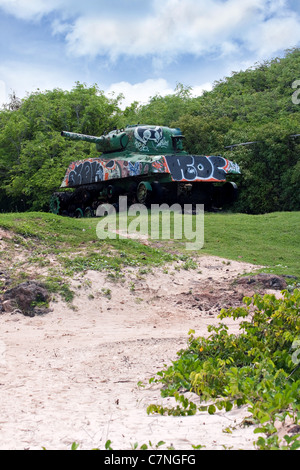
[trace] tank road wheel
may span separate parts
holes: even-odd
[[[138,203],[142,204],[146,204],[149,203],[152,195],[152,188],[150,183],[148,182],[143,181],[141,182],[140,182],[137,188],[137,199]]]
[[[60,211],[60,200],[58,196],[53,194],[50,200],[50,212],[54,214],[58,215]]]
[[[110,200],[114,197],[115,193],[115,187],[114,189],[113,185],[109,185],[107,188],[107,198]]]
[[[95,213],[94,215],[94,210],[90,207],[86,207],[88,208],[85,208],[84,212],[84,216],[85,218],[89,218],[94,217]]]
[[[76,218],[82,218],[84,216],[83,212],[81,208],[76,208],[74,216]]]
[[[49,207],[50,208],[50,212],[58,215],[62,215],[64,216],[69,215],[67,208],[72,197],[72,193],[62,192],[57,192],[52,194]]]

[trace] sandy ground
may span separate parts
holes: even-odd
[[[209,324],[218,323],[217,315],[221,307],[241,304],[242,297],[249,294],[244,286],[233,287],[231,283],[239,274],[254,271],[254,267],[246,263],[223,260],[216,257],[202,256],[197,270],[174,269],[177,265],[170,266],[167,273],[162,269],[154,269],[149,273],[141,275],[136,269],[127,270],[124,282],[109,282],[103,273],[90,271],[72,281],[77,294],[72,308],[60,301],[51,302],[51,312],[43,316],[27,317],[21,314],[2,313],[0,317],[1,326],[0,343],[0,385],[1,403],[0,426],[0,449],[69,449],[73,441],[79,443],[79,449],[104,448],[107,440],[112,441],[111,447],[115,450],[131,449],[135,442],[139,445],[152,443],[153,447],[160,441],[166,442],[162,449],[172,446],[177,450],[192,450],[192,446],[202,445],[207,449],[254,449],[253,442],[259,437],[253,434],[253,428],[240,425],[247,414],[245,407],[227,413],[219,412],[212,416],[202,412],[190,417],[147,416],[146,409],[150,403],[173,404],[172,398],[161,399],[159,384],[149,384],[149,379],[176,358],[177,351],[186,346],[189,329],[194,329],[197,335],[205,335]],[[230,319],[232,331],[238,331],[238,325]]]

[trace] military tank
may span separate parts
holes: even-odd
[[[237,188],[236,184],[227,180],[229,174],[240,174],[240,169],[238,165],[219,155],[214,156],[192,155],[183,150],[183,137],[180,129],[153,125],[136,125],[113,131],[101,136],[93,136],[64,131],[60,132],[64,138],[94,143],[101,154],[98,158],[90,158],[72,162],[67,170],[61,186],[61,191],[53,194],[50,203],[50,209],[52,213],[77,217],[96,216],[98,207],[108,202],[118,208],[119,196],[128,196],[128,204],[137,203],[149,206],[153,203],[205,204],[206,208],[214,207],[219,208],[234,201],[237,193]]]

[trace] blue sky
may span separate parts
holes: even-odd
[[[174,0],[73,0],[0,0],[0,106],[8,100],[8,94],[14,91],[21,98],[38,89],[42,91],[57,88],[70,90],[78,80],[92,86],[95,82],[107,95],[113,92],[117,94],[122,92],[125,96],[123,108],[134,100],[144,103],[157,93],[163,95],[174,92],[177,82],[192,87],[194,95],[199,95],[203,89],[211,89],[213,82],[230,75],[232,71],[244,70],[257,62],[283,55],[285,49],[300,46],[300,0]]]

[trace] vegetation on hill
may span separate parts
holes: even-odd
[[[213,90],[193,99],[189,88],[179,84],[173,94],[165,97],[155,96],[144,106],[134,103],[123,111],[120,107],[121,97],[107,98],[97,85],[89,87],[78,82],[70,92],[56,89],[42,93],[37,91],[21,101],[12,96],[10,105],[0,111],[0,211],[47,210],[50,196],[60,185],[67,167],[71,161],[96,155],[95,146],[87,143],[66,141],[60,135],[61,130],[66,130],[100,136],[106,130],[130,124],[143,123],[176,126],[181,128],[185,136],[185,147],[190,153],[205,154],[222,154],[239,163],[242,170],[242,176],[237,178],[240,189],[240,196],[234,207],[235,211],[255,214],[277,211],[292,211],[300,209],[300,164],[299,160],[300,138],[292,136],[300,133],[300,104],[291,98],[295,92],[291,85],[300,78],[300,48],[286,52],[285,57],[258,64],[245,71],[233,72],[232,76],[215,83]],[[245,142],[257,142],[248,146],[226,147]]]
[[[129,238],[99,240],[96,233],[98,218],[73,219],[40,212],[0,214],[0,228],[10,231],[14,236],[12,240],[30,250],[30,255],[26,256],[21,268],[25,273],[28,266],[35,262],[45,262],[45,258],[56,256],[64,269],[63,273],[79,271],[83,272],[87,269],[102,270],[112,273],[118,273],[126,266],[148,267],[162,265],[179,259],[183,261],[192,260],[194,255],[205,253],[229,259],[246,262],[264,267],[264,272],[289,276],[291,286],[300,280],[300,234],[298,229],[300,212],[287,213],[281,212],[263,215],[207,213],[204,218],[204,246],[199,252],[186,251],[185,238],[181,240],[151,240],[151,228],[149,227],[149,243],[144,244]],[[3,252],[2,260],[4,264],[7,253]],[[172,225],[169,233],[174,233]],[[13,265],[13,258],[8,261]]]
[[[154,381],[163,384],[162,397],[174,396],[178,404],[175,408],[153,404],[148,406],[148,412],[178,416],[193,415],[199,410],[213,414],[220,410],[230,411],[235,406],[247,405],[251,416],[248,421],[258,424],[255,432],[263,435],[255,442],[258,448],[264,450],[277,449],[294,450],[300,448],[300,412],[299,389],[300,385],[299,340],[300,321],[299,317],[300,299],[300,290],[296,288],[292,294],[284,290],[282,299],[278,299],[273,295],[244,297],[244,307],[223,309],[218,317],[222,320],[227,317],[240,320],[240,333],[236,335],[228,333],[228,327],[222,323],[217,326],[208,327],[209,337],[194,337],[194,331],[190,332],[187,348],[178,352],[178,358],[166,369],[158,372],[156,377],[150,378],[150,384]],[[286,433],[281,440],[278,434],[278,422],[284,423],[290,420],[292,433]],[[194,392],[203,404],[197,406],[194,401],[190,401],[181,393],[185,391]]]

